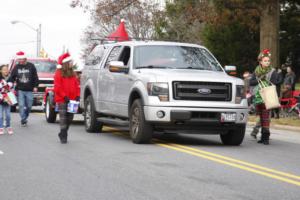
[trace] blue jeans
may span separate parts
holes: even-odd
[[[27,119],[31,110],[31,109],[33,102],[33,95],[32,91],[26,91],[18,90],[18,100],[19,112],[21,119],[21,123],[26,123],[27,121]]]
[[[10,109],[12,108],[8,105],[2,104],[0,104],[0,128],[3,128],[3,123],[5,118],[6,124],[5,124],[6,126],[4,127],[10,127],[11,115],[10,116],[11,112]]]

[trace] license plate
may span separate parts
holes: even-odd
[[[235,122],[236,120],[236,113],[221,113],[221,117],[220,121],[223,122]]]

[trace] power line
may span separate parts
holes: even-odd
[[[5,46],[13,45],[26,44],[34,43],[37,41],[28,41],[26,42],[14,42],[0,43],[0,45]]]

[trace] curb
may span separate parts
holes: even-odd
[[[288,130],[298,132],[300,133],[300,127],[290,126],[284,125],[272,124],[272,122],[270,127],[275,129]],[[247,122],[247,125],[253,125],[253,126],[257,123],[253,122]]]

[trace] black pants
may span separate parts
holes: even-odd
[[[67,103],[59,103],[59,109],[60,125],[60,130],[59,137],[62,138],[67,138],[68,134],[68,130],[71,123],[73,119],[74,115],[75,114],[69,113],[67,111]]]

